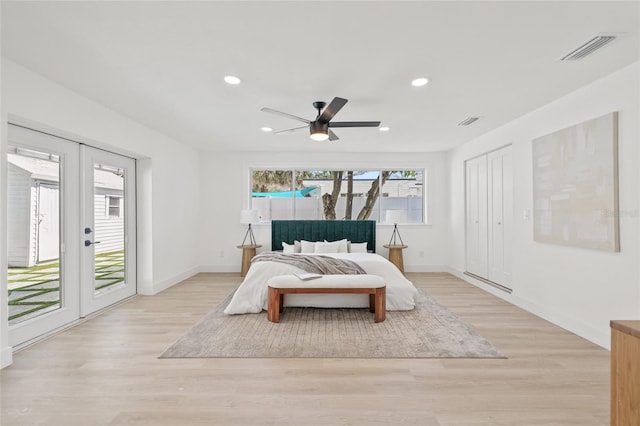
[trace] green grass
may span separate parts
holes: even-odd
[[[61,290],[59,285],[49,288],[33,288],[46,284],[59,281],[59,261],[40,264],[27,268],[8,268],[8,284],[16,284],[23,283],[25,284],[7,291],[10,299],[12,295],[16,298],[9,301],[9,322],[31,314],[61,304],[59,296],[57,300],[42,300],[42,296]],[[124,282],[124,278],[116,276],[109,278],[110,275],[124,273],[124,250],[119,250],[106,253],[96,254],[95,259],[95,291],[103,289]],[[12,313],[11,307],[20,308],[31,307],[23,311]],[[114,271],[106,269],[117,267]]]
[[[28,273],[33,273],[44,269],[53,268],[59,269],[59,262],[54,262],[52,263],[45,263],[37,265],[30,267],[20,267],[14,268],[10,267],[8,270],[8,275],[16,275],[27,272]]]

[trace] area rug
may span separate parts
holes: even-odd
[[[367,309],[286,308],[280,319],[281,323],[273,323],[267,320],[266,313],[226,316],[223,312],[231,296],[216,307],[162,354],[160,358],[332,358],[505,358],[505,356],[471,327],[460,320],[452,313],[420,290],[416,307],[413,311],[387,312],[385,321],[377,324],[373,322],[373,314]]]

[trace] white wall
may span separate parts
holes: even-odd
[[[512,142],[513,146],[514,189],[513,293],[509,295],[470,279],[473,283],[604,347],[609,347],[609,319],[640,319],[640,236],[638,202],[640,197],[638,165],[640,161],[639,139],[640,61],[478,138],[449,153],[451,232],[450,264],[453,272],[460,276],[465,268],[464,197],[464,160]],[[551,245],[533,242],[533,221],[523,219],[523,210],[533,212],[532,177],[532,139],[602,115],[619,110],[619,180],[621,247],[621,253],[610,253]]]
[[[195,150],[63,87],[3,58],[2,63],[2,130],[0,192],[0,214],[2,235],[6,235],[6,143],[7,138],[6,121],[15,121],[74,140],[134,157],[139,159],[138,199],[139,209],[138,244],[140,276],[137,290],[144,294],[153,294],[197,272],[198,268],[198,249],[199,187],[198,154]],[[7,339],[6,292],[0,292],[1,351],[4,365]],[[6,239],[2,240],[2,280],[6,280]]]
[[[201,192],[203,235],[200,262],[203,272],[240,271],[241,251],[235,247],[242,242],[247,227],[239,223],[240,210],[249,206],[249,168],[288,168],[295,167],[315,169],[330,168],[426,168],[427,174],[428,210],[431,225],[400,225],[400,232],[404,242],[410,247],[404,251],[405,271],[444,271],[446,263],[448,222],[448,177],[446,171],[446,153],[385,154],[361,153],[348,153],[334,154],[323,152],[315,153],[252,152],[248,153],[215,153],[203,154],[200,161],[202,187]],[[377,235],[377,252],[386,256],[388,251],[381,246],[389,242],[393,226],[379,224]],[[271,238],[269,225],[255,225],[254,230],[258,243],[264,245],[259,251],[270,250]],[[223,187],[219,182],[226,182]]]
[[[316,168],[426,168],[428,205],[431,225],[401,226],[402,237],[409,247],[404,254],[406,271],[431,271],[448,270],[460,276],[464,270],[464,159],[513,142],[515,196],[513,294],[509,295],[489,287],[483,288],[604,346],[608,347],[609,319],[640,318],[640,234],[638,204],[640,189],[637,163],[640,159],[638,117],[640,63],[635,64],[481,137],[449,153],[350,153],[337,155],[325,152],[299,154],[277,152],[223,153],[199,153],[184,145],[37,75],[3,58],[1,70],[2,92],[0,162],[0,232],[6,236],[6,123],[8,118],[84,142],[138,158],[138,194],[139,292],[153,294],[199,271],[236,272],[240,269],[241,251],[235,247],[240,244],[246,228],[239,223],[239,211],[248,206],[249,168],[291,167]],[[620,164],[621,252],[613,254],[534,243],[532,237],[532,221],[522,220],[522,210],[532,208],[531,139],[615,110],[620,111]],[[0,292],[0,360],[2,367],[11,362],[11,348],[7,347],[7,323],[6,292]],[[258,224],[255,234],[264,251],[270,248],[270,227]],[[389,240],[392,229],[388,224],[378,226],[378,253],[387,255],[382,245]],[[0,243],[1,277],[6,280],[6,237]]]

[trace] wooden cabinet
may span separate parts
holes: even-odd
[[[611,321],[611,426],[621,426],[640,425],[640,320],[631,321]]]

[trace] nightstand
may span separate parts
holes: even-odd
[[[241,277],[245,277],[250,266],[252,258],[256,255],[256,249],[261,247],[261,245],[240,245],[236,247],[243,249],[242,259],[241,272]]]
[[[405,245],[391,245],[387,244],[382,247],[389,249],[389,261],[392,263],[404,274],[403,255],[402,251],[409,246]]]

